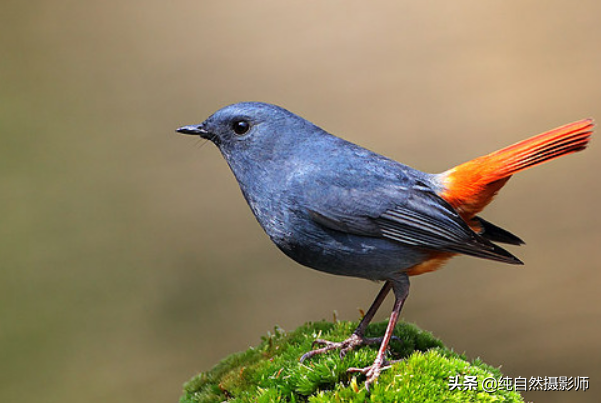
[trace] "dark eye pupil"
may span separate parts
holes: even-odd
[[[233,129],[236,134],[241,135],[246,133],[250,129],[250,125],[247,121],[243,120],[240,120],[233,123]]]

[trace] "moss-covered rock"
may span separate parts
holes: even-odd
[[[483,390],[482,381],[488,377],[501,378],[500,371],[477,360],[472,362],[446,348],[442,342],[411,324],[399,323],[394,333],[403,341],[390,341],[390,358],[402,360],[383,372],[368,393],[363,386],[363,376],[347,373],[347,368],[369,366],[375,358],[378,346],[365,346],[351,352],[341,361],[336,351],[314,357],[303,364],[298,362],[301,355],[312,348],[312,341],[318,337],[335,341],[342,341],[351,334],[357,324],[352,322],[318,322],[305,324],[293,332],[287,333],[277,328],[265,337],[260,345],[243,352],[230,355],[211,370],[198,375],[185,384],[180,403],[229,402],[454,402],[524,402],[518,393],[505,390],[497,390],[490,393]],[[472,391],[462,387],[451,389],[449,379],[453,376],[459,376],[460,382],[466,376],[477,376],[478,386]],[[371,324],[366,335],[371,337],[383,335],[387,322]]]

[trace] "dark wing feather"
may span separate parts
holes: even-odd
[[[403,205],[398,205],[380,215],[376,221],[381,228],[383,237],[419,247],[463,254],[520,265],[521,261],[507,251],[474,232],[450,205],[425,184],[418,182],[411,190],[411,194]]]
[[[453,208],[427,185],[419,180],[411,186],[407,187],[396,197],[390,192],[376,195],[366,192],[363,198],[353,197],[351,201],[340,193],[334,192],[327,196],[328,202],[319,207],[313,206],[307,209],[312,220],[326,228],[350,234],[384,238],[420,248],[458,253],[514,264],[523,263],[507,251],[474,232]],[[323,205],[328,206],[327,212]]]

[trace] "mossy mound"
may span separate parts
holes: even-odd
[[[395,402],[524,402],[519,394],[512,391],[500,390],[490,393],[483,390],[482,381],[488,377],[501,378],[500,371],[477,360],[469,363],[465,357],[457,354],[445,347],[440,340],[411,324],[399,323],[394,332],[403,342],[393,340],[390,345],[390,358],[403,360],[383,372],[368,393],[363,386],[364,376],[346,373],[348,368],[369,366],[375,358],[378,346],[364,346],[350,353],[341,361],[336,351],[314,357],[303,364],[298,363],[300,356],[312,348],[312,343],[317,337],[335,341],[342,341],[351,334],[358,323],[341,321],[334,323],[324,322],[308,323],[289,333],[277,328],[274,333],[264,337],[260,345],[243,352],[230,355],[209,371],[198,375],[185,384],[180,403],[247,402]],[[450,376],[458,376],[462,379],[467,375],[477,376],[478,386],[475,390],[451,389],[449,385]],[[382,336],[387,322],[371,324],[367,332],[368,337]]]

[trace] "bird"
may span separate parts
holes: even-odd
[[[317,339],[313,345],[320,347],[303,354],[300,361],[337,349],[341,359],[350,351],[366,344],[380,343],[374,363],[364,368],[349,368],[350,372],[364,374],[367,390],[390,365],[386,353],[402,308],[409,294],[410,277],[437,270],[453,256],[466,255],[516,265],[524,263],[498,244],[520,245],[524,243],[518,236],[478,216],[515,173],[553,159],[585,149],[593,132],[594,120],[585,119],[559,127],[435,174],[420,171],[333,135],[307,120],[279,106],[260,102],[240,102],[221,108],[200,124],[186,125],[175,130],[179,133],[198,136],[215,144],[231,169],[252,212],[267,235],[284,254],[304,266],[331,274],[355,277],[383,282],[382,288],[352,334],[342,342]],[[394,296],[393,307],[383,338],[367,338],[364,332],[390,290]]]

